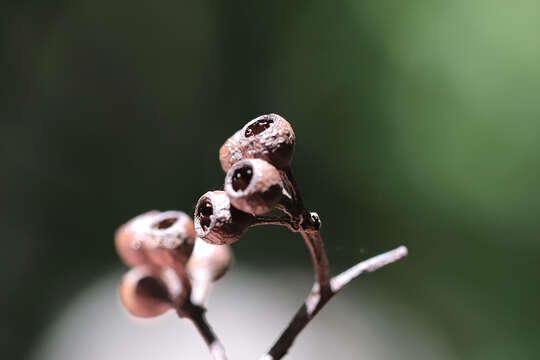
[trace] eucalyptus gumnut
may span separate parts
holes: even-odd
[[[117,251],[122,260],[129,266],[134,266],[143,264],[161,267],[169,267],[181,272],[191,253],[194,245],[195,235],[193,222],[187,214],[179,211],[169,211],[163,212],[151,211],[134,218],[120,227],[115,236],[115,243]]]
[[[267,161],[279,169],[285,168],[289,166],[294,151],[295,135],[290,123],[280,116],[276,114],[268,114],[256,118],[248,122],[243,128],[238,131],[225,142],[220,149],[219,154],[220,162],[223,169],[226,173],[235,163],[243,159],[252,159],[259,158]]]
[[[279,171],[272,165],[264,160],[260,159],[246,159],[238,162],[229,169],[226,176],[224,188],[233,206],[245,212],[257,215],[260,215],[268,212],[275,208],[281,197],[283,189]]]
[[[187,290],[182,287],[182,283],[175,272],[171,269],[159,269],[145,265],[141,265],[133,268],[124,275],[119,286],[119,294],[121,302],[128,312],[137,317],[147,318],[159,316],[174,306],[185,302]]]
[[[179,211],[166,211],[157,215],[148,223],[142,235],[144,237],[143,246],[147,253],[148,258],[156,265],[162,267],[169,267],[178,271],[182,271],[192,252],[196,236],[193,222],[189,216],[183,212]]]
[[[153,218],[160,213],[157,211],[149,211],[130,220],[118,229],[115,234],[115,244],[116,250],[119,256],[124,263],[129,266],[134,266],[146,263],[149,261],[146,253],[142,247],[143,238],[141,235],[146,227],[148,227]]]
[[[204,194],[198,201],[195,210],[195,229],[198,236],[207,242],[217,245],[230,244],[238,240],[250,225],[254,223],[255,219],[253,215],[240,211],[231,205],[229,198],[224,191],[211,191]]]

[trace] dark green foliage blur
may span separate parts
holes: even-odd
[[[434,1],[218,1],[50,1],[3,1],[0,13],[0,232],[2,239],[2,353],[9,359],[23,358],[46,324],[83,285],[120,265],[111,240],[117,225],[148,209],[180,209],[192,214],[194,203],[203,192],[222,186],[224,176],[216,156],[220,145],[249,119],[265,113],[278,112],[292,123],[298,138],[293,167],[309,206],[320,213],[332,270],[337,271],[364,258],[406,243],[411,256],[403,263],[351,285],[360,292],[366,283],[413,307],[449,339],[459,359],[532,359],[540,353],[540,160],[540,2],[531,0],[513,2],[480,0]],[[302,241],[282,229],[251,230],[235,247],[238,262],[269,268],[286,265],[311,269]]]

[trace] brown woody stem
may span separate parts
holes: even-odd
[[[382,254],[380,254],[369,259],[361,262],[336,276],[330,280],[331,289],[334,294],[338,292],[355,278],[364,273],[374,272],[380,268],[400,260],[407,256],[409,250],[404,245]]]
[[[202,287],[197,290],[201,293],[194,297],[195,294],[191,293],[184,303],[176,305],[178,315],[182,318],[186,318],[190,319],[198,330],[207,345],[213,360],[227,360],[224,347],[219,340],[205,317],[206,309],[203,305],[205,301],[210,282],[205,282],[203,278],[201,281],[192,283],[197,287]],[[185,281],[189,281],[188,277],[184,275],[183,280]]]
[[[298,232],[298,227],[290,217],[286,216],[277,217],[265,216],[256,216],[254,222],[249,226],[270,225],[274,225],[283,226],[294,232]]]
[[[301,227],[300,232],[305,241],[311,255],[314,269],[316,285],[319,284],[321,296],[326,297],[330,294],[331,291],[330,286],[328,262],[322,239],[319,231],[307,231]]]
[[[404,245],[392,250],[359,263],[342,273],[336,276],[330,280],[331,287],[330,291],[324,296],[316,282],[310,293],[287,327],[269,351],[260,360],[279,360],[286,354],[299,334],[333,296],[352,280],[363,273],[368,272],[372,272],[384,266],[402,259],[407,255],[407,249]]]
[[[211,355],[214,360],[227,360],[226,354],[223,346],[216,336],[206,319],[205,314],[205,309],[196,305],[188,317],[194,324],[203,338],[207,345],[209,349]]]
[[[291,218],[287,225],[291,230],[300,232],[305,241],[312,258],[315,275],[315,283],[305,302],[300,308],[287,327],[267,354],[263,356],[262,360],[277,360],[282,358],[287,352],[298,335],[303,329],[331,298],[353,279],[365,272],[372,272],[388,264],[399,260],[407,255],[407,249],[403,246],[360,263],[330,280],[328,263],[322,239],[319,230],[321,224],[319,216],[313,212],[308,212],[304,205],[299,187],[294,178],[290,166],[280,170],[282,179],[291,198],[284,196],[278,208]]]

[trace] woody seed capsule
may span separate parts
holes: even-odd
[[[286,168],[289,164],[293,154],[295,139],[295,135],[290,123],[280,116],[276,114],[267,114],[254,119],[249,122],[226,141],[219,151],[220,162],[224,171],[228,171],[235,163],[243,159],[248,159],[259,158],[267,161],[279,169]]]
[[[233,206],[245,212],[257,215],[261,215],[270,211],[278,204],[283,190],[280,175],[277,169],[269,163],[260,159],[247,159],[238,162],[228,170],[225,180],[225,190]]]
[[[174,303],[179,303],[183,299],[181,282],[175,272],[170,269],[161,270],[151,267],[142,265],[133,268],[125,274],[121,281],[119,288],[120,299],[125,308],[134,316],[145,318],[159,316],[171,308]]]
[[[204,194],[197,203],[195,211],[195,229],[198,236],[209,243],[219,245],[230,244],[238,240],[240,237],[255,220],[253,216],[237,209],[232,206],[228,197],[224,191],[211,191]]]
[[[189,216],[183,212],[179,211],[167,211],[156,215],[148,225],[142,235],[144,237],[143,246],[146,251],[148,258],[156,265],[162,267],[169,267],[178,271],[182,271],[192,252],[196,235],[193,222]]]
[[[150,211],[132,219],[120,227],[115,234],[115,245],[118,255],[125,264],[129,266],[134,266],[150,262],[142,246],[143,238],[141,235],[144,232],[143,229],[147,228],[152,221],[159,213],[158,211]]]

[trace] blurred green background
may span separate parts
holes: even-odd
[[[298,138],[293,167],[309,206],[320,213],[330,262],[335,272],[362,259],[405,243],[411,255],[405,262],[361,280],[412,307],[445,336],[460,359],[533,359],[540,353],[540,222],[538,218],[540,203],[540,2],[531,0],[383,1],[226,2],[222,1],[48,1],[3,1],[0,13],[0,158],[0,228],[2,239],[2,353],[9,359],[24,358],[46,325],[85,284],[120,266],[111,238],[118,224],[148,209],[180,209],[190,213],[202,192],[222,186],[223,176],[216,153],[224,140],[251,118],[273,111],[291,121]],[[240,262],[269,268],[288,265],[309,269],[310,265],[302,241],[278,228],[251,230],[234,248]]]

